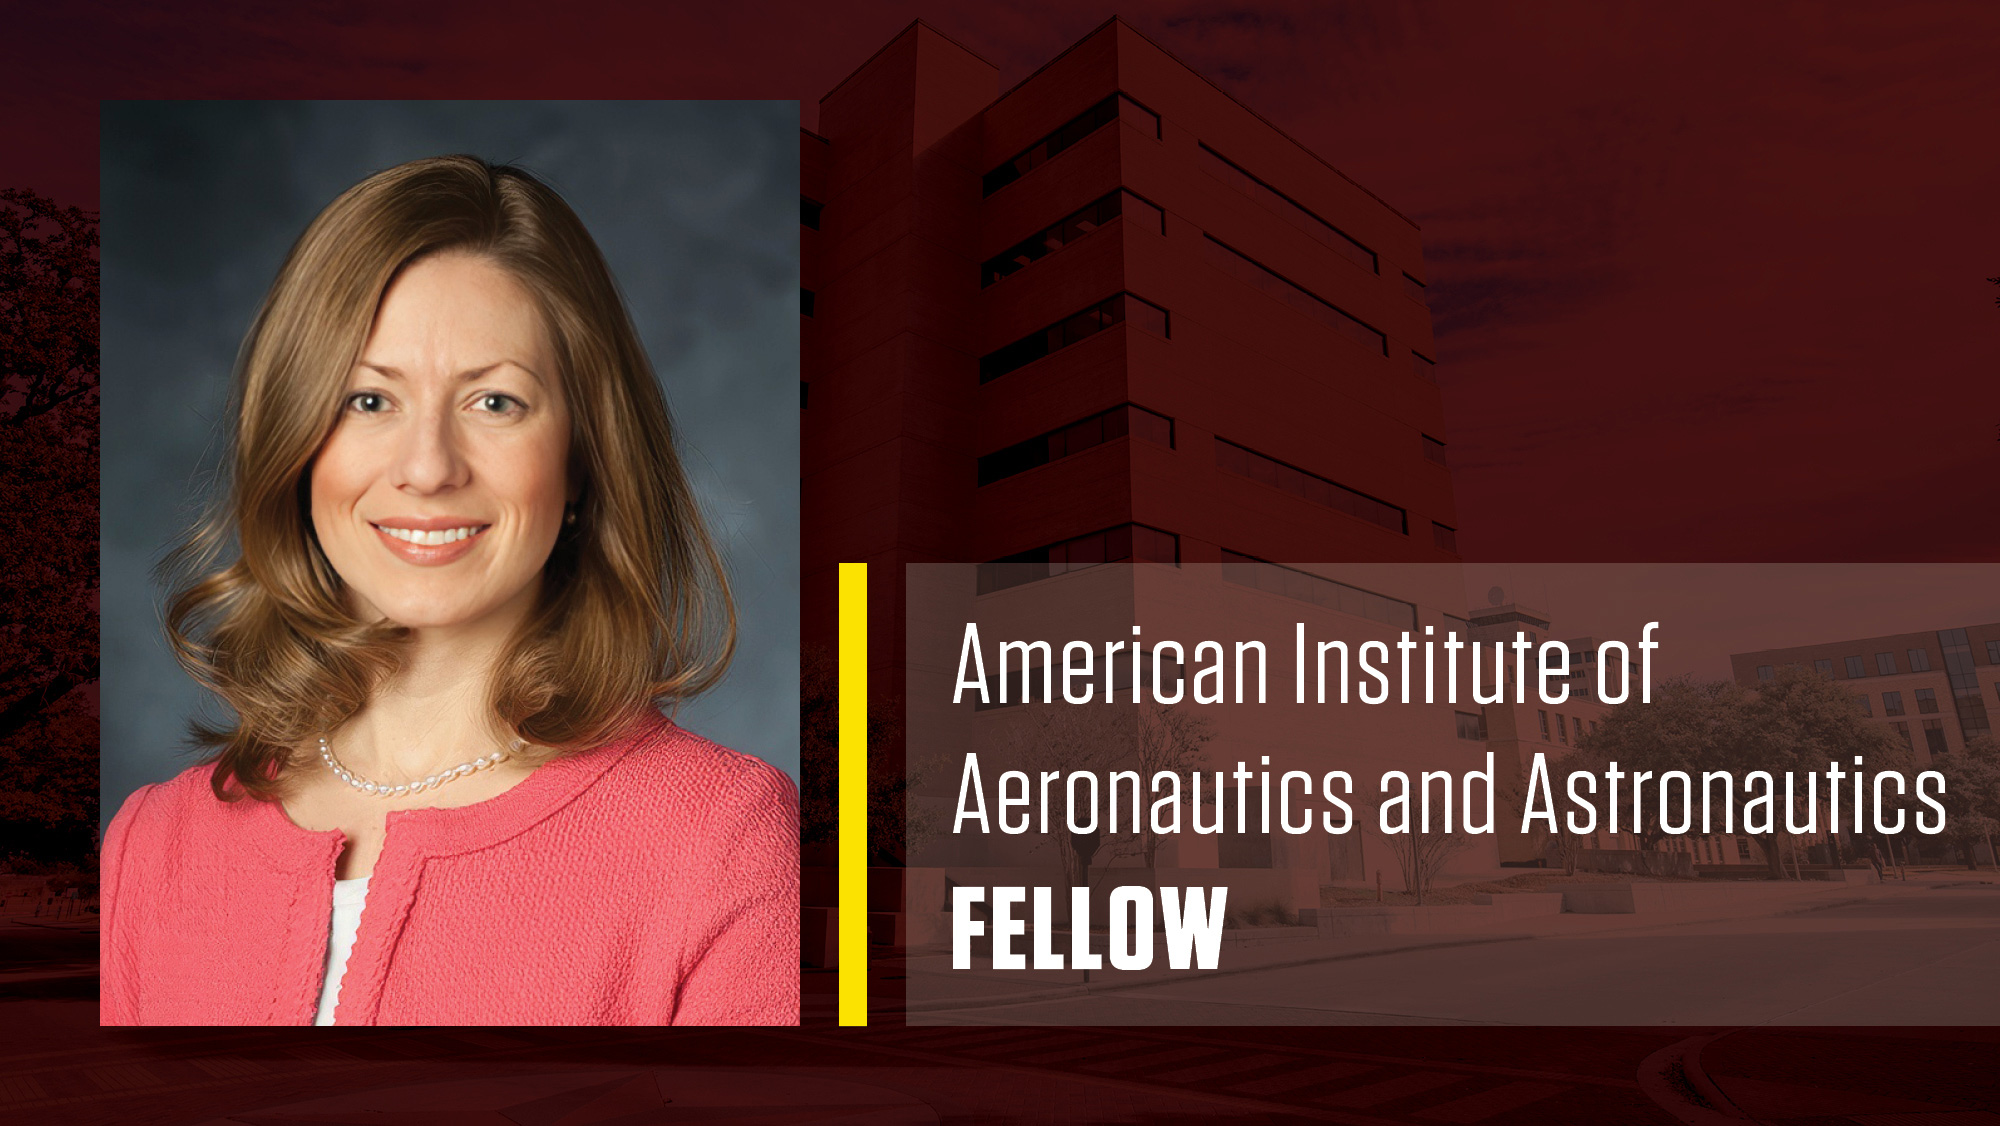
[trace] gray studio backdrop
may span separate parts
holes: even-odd
[[[461,152],[525,166],[558,188],[605,251],[655,365],[680,430],[681,453],[720,543],[738,601],[740,636],[736,659],[723,686],[680,710],[682,725],[798,774],[798,119],[796,102],[505,103],[106,102],[102,122],[102,790],[106,821],[137,786],[166,779],[192,763],[184,732],[190,715],[223,713],[175,665],[162,639],[154,566],[206,499],[202,475],[218,468],[225,450],[225,403],[236,350],[289,247],[320,208],[365,175],[413,158]]]

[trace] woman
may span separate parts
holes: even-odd
[[[518,169],[449,157],[411,162],[371,177],[334,200],[294,246],[248,337],[237,376],[231,486],[227,502],[169,562],[185,578],[168,606],[167,631],[184,666],[233,708],[233,726],[197,729],[210,763],[131,795],[103,839],[102,1019],[106,1023],[572,1024],[797,1023],[797,796],[784,774],[677,728],[655,706],[699,693],[719,678],[733,648],[734,618],[721,568],[674,454],[668,412],[602,256],[575,215],[552,190]]]

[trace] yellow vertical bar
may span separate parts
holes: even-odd
[[[868,779],[867,718],[867,564],[841,563],[839,571],[838,798],[837,806],[838,874],[837,954],[838,1018],[840,1026],[866,1026],[868,1013],[867,949],[867,783]]]

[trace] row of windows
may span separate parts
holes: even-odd
[[[1204,242],[1210,262],[1223,271],[1343,334],[1374,353],[1387,356],[1387,335],[1283,277],[1211,236],[1205,236]]]
[[[1159,116],[1122,94],[1114,94],[1086,110],[1031,146],[1014,158],[987,172],[982,178],[982,195],[989,196],[1111,122],[1123,119],[1156,140],[1160,135]]]
[[[1581,717],[1566,718],[1562,713],[1554,713],[1555,733],[1562,744],[1568,745],[1572,744],[1572,729],[1575,742],[1580,743],[1585,735],[1585,720]],[[1540,736],[1543,741],[1551,741],[1550,711],[1538,709]],[[1590,732],[1594,733],[1596,726],[1595,721],[1590,721]]]
[[[978,484],[984,486],[1110,441],[1130,435],[1172,448],[1174,444],[1173,419],[1133,405],[1125,404],[1050,432],[981,457],[978,461]]]
[[[1446,447],[1444,443],[1427,435],[1421,435],[1423,457],[1428,460],[1440,465],[1446,465]]]
[[[1923,720],[1922,724],[1925,736],[1927,750],[1934,756],[1948,755],[1948,746],[1941,720]],[[1914,743],[1908,722],[1899,722],[1891,724],[1897,735],[1903,740],[1907,749],[1914,750]]]
[[[1415,629],[1416,609],[1413,604],[1381,595],[1326,578],[1225,549],[1222,553],[1222,576],[1227,581],[1335,610],[1357,617],[1378,621],[1399,629]]]
[[[1120,293],[982,357],[980,363],[980,383],[986,383],[1128,319],[1141,328],[1163,338],[1170,337],[1168,311],[1132,295]]]
[[[1932,670],[1927,649],[1914,648],[1906,650],[1906,658],[1910,672],[1924,672]],[[1887,651],[1874,654],[1874,659],[1877,675],[1897,675],[1900,671],[1895,653]],[[1856,679],[1867,676],[1864,659],[1858,655],[1844,657],[1845,678]],[[1830,677],[1834,675],[1832,659],[1817,659],[1812,663],[1816,671]],[[1756,669],[1759,680],[1775,680],[1776,666],[1762,665]],[[1994,656],[1994,663],[2000,663],[2000,643],[1989,644],[1989,653]]]
[[[1167,310],[1131,294],[1116,294],[1050,325],[980,357],[980,383],[985,384],[1060,350],[1127,320],[1156,336],[1169,337]]]
[[[1154,233],[1164,234],[1164,211],[1123,188],[1089,204],[982,264],[980,285],[985,288],[1122,216]]]
[[[1434,521],[1432,524],[1434,543],[1436,547],[1455,554],[1458,552],[1455,529]]]
[[[1215,442],[1217,464],[1221,468],[1276,487],[1313,502],[1345,512],[1398,533],[1408,534],[1406,510],[1217,437]]]
[[[1263,181],[1253,176],[1203,143],[1200,147],[1200,160],[1205,171],[1275,211],[1294,225],[1364,269],[1379,274],[1379,260],[1374,251]]]
[[[1178,535],[1138,524],[1126,524],[987,562],[977,566],[976,592],[981,595],[1106,563],[1129,561],[1179,564]]]
[[[1457,738],[1471,740],[1485,740],[1488,736],[1483,713],[1455,712]]]

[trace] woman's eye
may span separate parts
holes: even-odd
[[[512,396],[499,393],[488,393],[479,397],[476,405],[479,410],[491,414],[501,415],[517,413],[525,409],[525,404]]]
[[[369,392],[352,394],[347,401],[347,409],[361,413],[377,413],[387,409],[389,401],[381,394]]]

